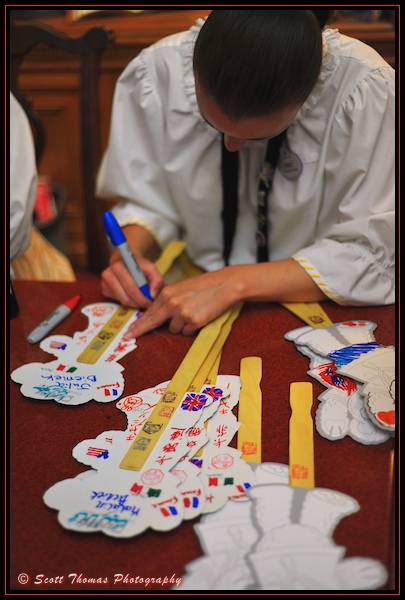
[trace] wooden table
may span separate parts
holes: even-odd
[[[176,529],[169,532],[147,531],[142,535],[127,539],[111,538],[101,533],[83,534],[64,529],[57,521],[57,513],[42,502],[45,491],[59,481],[73,477],[88,469],[72,457],[72,448],[83,439],[96,437],[102,431],[115,429],[126,430],[126,416],[113,403],[103,404],[92,401],[76,407],[59,405],[54,401],[41,402],[22,396],[19,385],[10,380],[6,407],[9,420],[9,504],[8,508],[9,528],[9,589],[24,594],[33,591],[40,593],[64,592],[137,592],[170,590],[171,586],[150,585],[145,591],[145,585],[112,584],[115,573],[135,577],[183,577],[186,564],[203,555],[191,521],[184,522]],[[379,445],[362,445],[349,437],[333,442],[321,437],[315,430],[315,485],[349,494],[359,502],[361,511],[342,520],[333,534],[334,543],[346,547],[346,556],[374,558],[384,564],[391,574],[384,590],[396,590],[394,545],[396,536],[394,437]],[[262,461],[288,464],[289,386],[292,381],[310,381],[314,388],[313,416],[319,404],[317,397],[326,389],[307,374],[310,361],[283,337],[285,333],[305,324],[278,304],[245,304],[224,346],[219,374],[239,375],[241,358],[248,356],[261,356],[263,361],[262,391],[263,395]],[[10,358],[9,373],[21,365],[32,362],[47,362],[54,359],[39,348],[26,342],[27,334],[61,303],[77,293],[82,293],[81,307],[103,300],[98,282],[56,283],[15,281],[14,286],[21,313],[10,321]],[[138,348],[123,358],[125,385],[123,397],[171,379],[195,339],[169,333],[165,326],[138,339]],[[327,301],[323,306],[333,323],[355,318],[370,320],[378,324],[374,334],[378,343],[395,346],[395,306],[358,308],[340,307]],[[70,335],[87,327],[87,318],[77,310],[53,331]],[[88,583],[89,578],[107,579],[109,583]],[[18,576],[22,573],[28,575],[28,583],[19,583]],[[41,575],[42,585],[33,583]],[[71,574],[78,575],[73,584]]]

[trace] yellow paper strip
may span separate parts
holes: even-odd
[[[333,323],[323,309],[319,303],[302,303],[297,302],[293,303],[281,303],[285,308],[297,316],[309,325],[315,328],[327,327],[333,325]]]
[[[232,308],[228,318],[223,325],[219,334],[205,358],[202,360],[201,365],[188,391],[199,391],[204,384],[209,382],[207,378],[210,377],[211,383],[215,382],[218,372],[219,364],[222,348],[229,334],[233,324],[240,312],[242,305],[241,303]],[[216,373],[215,370],[215,364],[216,366]]]
[[[122,306],[120,306],[115,312],[83,351],[77,359],[78,362],[90,364],[95,364],[106,349],[113,341],[117,335],[123,328],[135,312],[135,309]]]
[[[210,385],[215,384],[218,374],[222,351],[217,355],[217,356],[211,369],[203,384]],[[196,378],[193,382],[191,386],[191,390],[201,389],[202,386],[197,387],[200,382],[197,378],[198,378],[198,373]],[[194,457],[199,457],[203,455],[204,445],[195,453]],[[207,431],[208,425],[208,419],[204,423],[204,427]]]
[[[262,359],[259,357],[246,357],[241,360],[240,369],[241,388],[238,407],[238,420],[241,424],[237,436],[237,449],[242,452],[242,458],[247,461],[255,463],[261,463],[261,438],[262,416],[262,395],[260,385],[262,374]]]
[[[142,469],[162,434],[168,425],[174,413],[197,375],[204,381],[213,365],[214,359],[210,362],[206,360],[222,330],[225,325],[226,335],[220,337],[223,344],[231,328],[226,326],[228,319],[232,323],[241,309],[242,303],[222,315],[204,327],[199,333],[188,352],[150,416],[131,445],[120,464],[121,468],[134,470],[138,471]],[[201,371],[201,366],[205,362],[208,367],[204,375]]]
[[[220,335],[214,344],[211,350],[192,383],[189,390],[193,391],[200,390],[204,384],[209,385],[215,384],[218,375],[220,362],[222,353],[222,346],[228,334],[227,329],[228,327],[230,329],[233,323],[240,311],[242,305],[238,305],[222,329]],[[199,457],[203,455],[204,445],[195,453],[194,457]],[[207,375],[203,381],[203,376],[207,370],[207,366],[211,363],[213,359],[214,361],[209,371],[208,376]],[[208,426],[208,419],[204,424],[206,430]]]
[[[168,272],[174,261],[181,255],[184,250],[186,246],[185,242],[178,240],[174,240],[168,244],[168,245],[163,251],[160,257],[156,260],[155,265],[161,274],[162,275]]]
[[[311,414],[311,409],[313,401],[313,387],[311,383],[303,382],[295,382],[290,384],[290,405],[292,411],[289,426],[289,480],[290,486],[309,488],[315,487],[314,460],[313,421]]]
[[[108,346],[122,329],[134,313],[136,309],[120,306],[107,323],[97,334],[80,355],[76,361],[89,364],[95,364],[105,350]],[[156,265],[160,273],[164,275],[171,266],[174,260],[184,251],[185,243],[181,241],[177,240],[169,244],[162,253],[161,257],[156,261]]]

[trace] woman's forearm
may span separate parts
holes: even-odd
[[[236,289],[236,294],[242,301],[251,301],[302,302],[316,302],[328,299],[299,263],[290,257],[289,259],[251,265],[238,265],[230,268],[230,274]]]

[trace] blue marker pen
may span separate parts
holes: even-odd
[[[152,300],[148,283],[133,254],[124,234],[115,217],[111,211],[104,212],[103,221],[105,229],[113,245],[117,247],[120,252],[124,262],[134,280],[137,284],[141,291],[148,299]]]

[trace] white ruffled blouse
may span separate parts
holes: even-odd
[[[23,109],[12,93],[10,91],[10,144],[9,148],[10,188],[10,260],[20,257],[27,249],[30,243],[33,218],[33,211],[36,197],[37,177],[37,170],[35,158],[35,149],[29,121]]]
[[[395,303],[395,72],[376,51],[359,41],[340,34],[337,30],[325,29],[324,34],[324,57],[319,81],[287,131],[287,149],[299,158],[303,170],[297,179],[288,179],[277,168],[269,198],[268,220],[270,261],[292,257],[298,261],[328,297],[339,304],[362,305],[379,305]],[[202,20],[189,31],[167,37],[141,52],[124,70],[116,84],[109,142],[98,174],[97,193],[100,197],[122,199],[113,209],[121,225],[136,223],[148,229],[163,248],[173,239],[184,239],[190,259],[208,272],[223,267],[221,159],[221,135],[201,118],[196,100],[192,64],[193,45]],[[248,141],[239,152],[239,185],[238,216],[230,265],[256,262],[256,217],[258,180],[266,149],[266,141]]]

